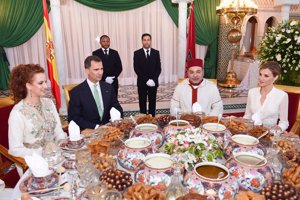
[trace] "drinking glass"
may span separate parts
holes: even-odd
[[[276,148],[272,147],[271,148],[267,148],[267,153],[266,157],[268,161],[270,167],[272,167],[274,172],[274,180],[277,181],[281,179],[282,164],[278,156],[279,150],[275,147]]]
[[[99,183],[90,183],[86,188],[86,193],[88,197],[89,200],[105,200],[105,199],[107,192],[107,186],[103,183],[97,182]]]
[[[91,161],[91,152],[87,149],[79,149],[81,150],[77,150],[75,154],[76,156],[76,164],[81,164],[90,163]]]
[[[180,155],[176,154],[172,156],[172,157],[174,161],[174,173],[171,178],[170,184],[167,189],[166,192],[166,200],[174,200],[180,197],[185,195],[189,192],[183,184],[183,177],[181,173],[180,166],[179,156]]]

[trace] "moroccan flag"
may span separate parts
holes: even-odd
[[[50,23],[48,14],[48,10],[46,2],[46,0],[43,0],[44,18],[44,24],[46,36],[46,55],[47,59],[48,75],[51,83],[51,87],[52,93],[55,99],[56,99],[56,103],[57,109],[59,109],[61,105],[60,92],[58,74],[56,65],[56,61],[54,53],[54,48],[51,31]]]
[[[192,2],[190,6],[190,12],[188,20],[188,24],[187,39],[186,57],[186,63],[188,60],[195,59],[195,41],[196,43],[195,34],[196,34],[195,30],[195,26],[194,9],[194,2]],[[185,78],[187,78],[187,69],[185,66]]]

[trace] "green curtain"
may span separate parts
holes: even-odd
[[[97,9],[101,10],[110,11],[123,11],[137,8],[145,5],[150,3],[154,1],[155,0],[74,0],[76,1],[87,6]]]
[[[207,52],[205,58],[205,78],[216,78],[217,59],[218,37],[219,17],[216,12],[216,7],[220,4],[220,0],[194,0],[195,19],[196,33],[196,43],[202,45],[207,45],[208,47]],[[161,0],[170,16],[177,26],[178,23],[178,7],[172,4],[171,0]]]
[[[0,7],[0,89],[8,89],[8,81],[10,72],[9,68],[9,64],[3,47],[14,47],[22,44],[31,38],[37,31],[41,26],[43,22],[43,11],[42,0],[1,0]]]

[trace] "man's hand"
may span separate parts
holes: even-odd
[[[105,82],[108,82],[106,83],[112,84],[114,80],[115,76],[108,76],[107,78],[106,76]]]
[[[155,82],[151,79],[150,79],[146,82],[147,86],[151,87],[155,87]]]

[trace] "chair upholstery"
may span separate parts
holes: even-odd
[[[11,105],[7,105],[0,108],[0,135],[1,133],[0,140],[0,178],[4,181],[7,186],[12,187],[18,182],[19,178],[16,168],[11,167],[14,163],[22,167],[23,171],[27,170],[27,166],[24,159],[19,157],[15,157],[9,154],[8,153],[8,121],[9,115],[14,105],[15,104],[9,104]],[[12,170],[9,169],[12,168]],[[2,98],[1,101],[3,100]]]
[[[70,92],[74,87],[78,85],[79,84],[69,84],[67,85],[63,85],[62,88],[63,88],[66,101],[66,105],[68,109],[68,106],[70,98]]]
[[[299,114],[298,112],[300,97],[300,93],[298,93],[286,92],[288,93],[289,101],[288,116],[288,120],[290,125],[288,129],[288,131],[292,129],[293,126],[297,120],[297,116],[299,117],[300,112]]]
[[[300,124],[299,126],[300,120],[300,87],[291,86],[279,85],[275,85],[275,87],[284,91],[288,93],[289,99],[289,111],[288,109],[289,115],[288,113],[289,126],[288,131],[293,131],[294,133],[298,132],[299,135]]]

